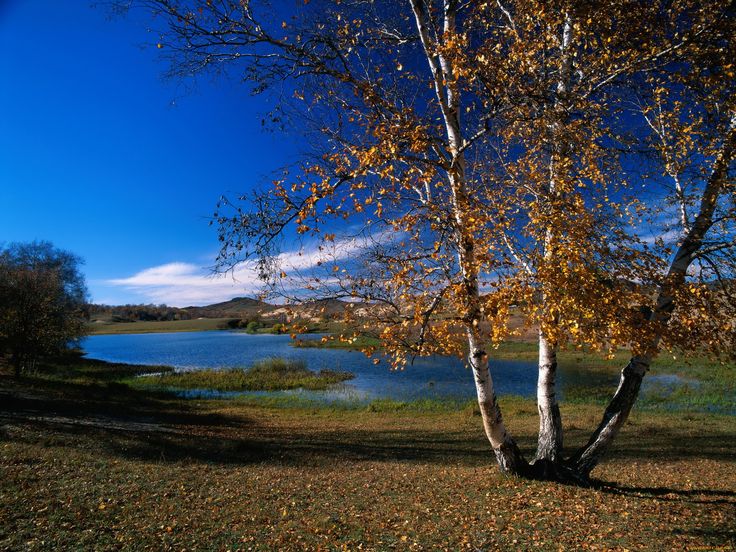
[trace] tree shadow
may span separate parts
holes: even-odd
[[[699,431],[696,439],[688,439],[682,430],[658,427],[655,433],[648,433],[645,437],[633,427],[624,435],[619,435],[619,439],[612,445],[610,452],[610,458],[628,459],[658,459],[662,460],[699,458],[717,460],[732,460],[734,456],[733,447],[724,446],[724,443],[736,443],[736,431],[710,430],[704,427]]]
[[[166,393],[133,389],[113,382],[92,385],[39,380],[16,389],[0,390],[0,418],[13,420],[58,436],[61,445],[83,448],[97,447],[102,453],[128,459],[169,462],[193,461],[227,465],[243,465],[268,462],[275,465],[323,466],[342,461],[357,462],[388,462],[401,461],[491,468],[496,462],[478,423],[461,430],[421,428],[392,429],[348,426],[341,424],[303,424],[297,419],[275,424],[251,414],[210,412],[191,401],[177,399]],[[645,442],[635,432],[619,440],[611,450],[611,458],[631,460],[686,458],[732,459],[732,447],[723,446],[724,442],[736,442],[736,433],[713,430],[701,432],[698,440],[684,439],[679,431],[659,428]],[[653,487],[623,487],[604,482],[595,482],[605,492],[643,496],[660,500],[677,500],[673,495],[695,500],[731,502],[734,495],[731,491],[707,490],[684,491]],[[536,439],[531,429],[519,435],[519,443],[524,449],[533,447]],[[0,432],[0,440],[16,438]]]
[[[696,504],[736,504],[736,491],[725,489],[677,489],[666,487],[634,486],[622,485],[596,480],[593,486],[599,490],[609,494],[657,500],[667,502],[686,502]]]
[[[0,390],[0,421],[13,421],[58,437],[55,442],[63,446],[90,447],[92,442],[105,453],[129,459],[172,462],[193,461],[231,465],[242,465],[258,462],[271,462],[278,465],[324,465],[340,461],[399,461],[440,462],[449,464],[486,465],[493,461],[492,453],[479,433],[471,437],[464,431],[401,430],[317,428],[295,422],[287,426],[263,423],[256,417],[241,414],[233,415],[203,410],[193,401],[178,399],[167,393],[134,389],[115,383],[89,385],[39,379],[25,382],[20,388]],[[0,430],[0,440],[10,438]]]
[[[16,417],[37,417],[46,418],[63,417],[76,420],[109,418],[119,424],[129,423],[133,426],[137,423],[238,426],[244,423],[244,417],[229,417],[218,413],[204,412],[185,400],[180,400],[165,392],[132,389],[126,385],[115,382],[92,384],[61,382],[39,378],[35,379],[26,378],[20,385],[13,381],[9,386],[7,380],[0,382],[0,411]]]
[[[91,420],[99,423],[80,423],[76,420],[41,417],[25,417],[22,423],[68,438],[60,441],[60,445],[87,447],[84,441],[74,437],[91,439],[107,454],[133,460],[172,462],[194,461],[222,465],[244,465],[256,463],[269,463],[282,466],[305,466],[322,467],[339,462],[387,462],[402,461],[471,466],[489,466],[494,461],[492,454],[483,441],[469,440],[466,432],[395,430],[352,430],[348,433],[329,430],[302,431],[293,427],[279,429],[225,419],[227,429],[214,418],[198,419],[199,428],[188,421],[185,427],[137,423],[127,418],[121,422],[128,427],[118,426],[119,419],[110,418]]]

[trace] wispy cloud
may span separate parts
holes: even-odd
[[[211,270],[189,262],[174,262],[144,269],[131,276],[106,280],[107,285],[122,288],[144,298],[151,303],[175,306],[193,306],[210,304],[228,300],[236,296],[256,296],[263,290],[263,282],[259,279],[254,263],[242,263],[227,274],[213,274]],[[351,239],[338,241],[326,247],[314,247],[281,253],[277,258],[279,269],[291,276],[308,276],[320,267],[324,271],[334,262],[348,262],[366,245],[362,240]]]
[[[129,277],[107,280],[109,285],[122,287],[148,299],[151,303],[178,306],[204,305],[228,300],[235,296],[244,295],[255,295],[260,291],[262,284],[251,267],[242,267],[230,274],[212,274],[209,270],[190,263],[176,262],[148,268]]]

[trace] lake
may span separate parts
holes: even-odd
[[[476,397],[471,373],[460,359],[439,356],[416,359],[413,365],[401,371],[392,371],[386,362],[376,364],[360,352],[336,349],[300,348],[291,346],[292,340],[288,335],[253,335],[235,331],[209,331],[203,332],[109,335],[97,335],[86,338],[82,344],[89,357],[114,362],[149,365],[168,365],[180,370],[211,368],[248,367],[255,361],[273,357],[280,357],[301,360],[312,370],[328,369],[350,371],[355,378],[328,391],[317,392],[298,390],[268,393],[272,395],[296,396],[323,401],[391,399],[402,401],[421,399],[444,399],[467,400]],[[497,394],[534,397],[536,388],[536,364],[528,361],[492,360],[492,371]],[[581,371],[560,370],[560,381],[563,394],[567,385],[580,385]],[[591,385],[613,382],[614,378],[589,375]],[[320,339],[320,335],[303,335],[301,339]],[[197,392],[187,392],[187,396],[202,396]]]

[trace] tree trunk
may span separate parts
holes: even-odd
[[[503,473],[522,474],[528,466],[516,444],[506,431],[493,387],[488,364],[488,357],[482,346],[482,339],[478,329],[482,320],[478,284],[478,265],[475,255],[475,241],[472,232],[468,230],[469,204],[465,172],[464,143],[460,121],[460,100],[458,83],[450,60],[443,55],[432,37],[430,8],[424,0],[410,0],[418,32],[432,76],[436,95],[441,111],[447,135],[447,148],[452,160],[446,170],[452,196],[452,208],[455,225],[455,239],[458,255],[458,263],[462,274],[465,308],[463,315],[469,347],[469,363],[472,368],[480,410],[485,431],[496,456],[500,468]],[[443,0],[443,33],[448,36],[456,32],[456,20],[457,0]]]
[[[544,460],[555,463],[562,459],[563,434],[560,410],[557,402],[556,395],[557,347],[548,341],[542,330],[539,331],[539,359],[537,393],[537,403],[539,415],[539,424],[538,445],[535,460]]]
[[[481,346],[480,337],[476,329],[470,326],[467,330],[469,349],[468,360],[473,372],[478,402],[486,435],[494,451],[500,469],[504,474],[523,475],[528,473],[528,464],[523,457],[517,445],[508,433],[503,422],[501,411],[497,401],[489,368],[488,356]]]
[[[582,476],[587,478],[592,470],[599,462],[628,418],[630,412],[637,399],[643,378],[649,367],[652,359],[645,357],[633,357],[622,371],[618,388],[606,409],[602,420],[586,445],[581,449],[570,459],[569,464]]]
[[[728,170],[735,157],[736,149],[736,114],[732,114],[729,127],[702,195],[697,217],[684,238],[671,263],[666,277],[659,288],[656,304],[648,320],[657,324],[656,331],[645,348],[646,354],[632,357],[627,366],[622,370],[619,387],[607,407],[602,420],[585,447],[579,450],[570,460],[570,464],[580,473],[586,477],[598,463],[624,424],[638,396],[642,380],[658,350],[663,330],[666,326],[675,308],[675,293],[685,282],[688,269],[702,247],[707,233],[713,225],[713,217],[719,196],[725,191],[728,177]]]
[[[536,456],[537,461],[556,463],[561,460],[563,438],[561,416],[556,396],[557,344],[550,341],[543,328],[540,328],[539,335],[538,379],[537,388],[537,403],[539,415],[539,425],[538,444]],[[560,57],[559,76],[554,97],[554,119],[549,128],[553,147],[549,165],[549,180],[546,191],[549,198],[559,198],[564,192],[558,185],[558,168],[560,161],[569,155],[569,145],[562,137],[562,131],[568,120],[567,112],[562,103],[568,91],[568,83],[572,70],[572,57],[570,52],[573,35],[573,25],[570,13],[566,11],[560,44]],[[543,256],[545,263],[558,257],[553,228],[549,226],[545,232],[543,244]],[[542,297],[542,307],[545,313],[550,313],[549,297],[545,291]],[[559,317],[554,317],[557,325]]]

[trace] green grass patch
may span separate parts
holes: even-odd
[[[315,339],[305,340],[297,339],[292,342],[292,346],[300,348],[317,348],[332,349],[355,350],[361,350],[369,348],[380,348],[381,343],[379,339],[369,336],[360,336],[350,342],[339,340],[336,336],[332,336],[323,341]]]
[[[228,318],[199,318],[201,319],[166,321],[149,321],[106,323],[91,323],[88,327],[91,335],[131,334],[185,332],[208,331],[229,329],[229,323],[238,319]]]
[[[70,351],[57,357],[47,358],[40,362],[37,369],[31,373],[25,375],[51,382],[60,382],[86,385],[100,383],[120,383],[125,380],[153,373],[159,374],[173,372],[173,368],[169,366],[154,366],[107,362],[99,360],[83,358],[78,351]]]
[[[135,385],[181,389],[204,389],[218,391],[270,391],[287,390],[300,388],[310,390],[324,390],[335,384],[354,378],[353,373],[323,369],[318,372],[309,370],[304,362],[277,358],[254,363],[249,369],[237,368],[218,370],[203,370],[144,376],[136,379],[131,383]]]

